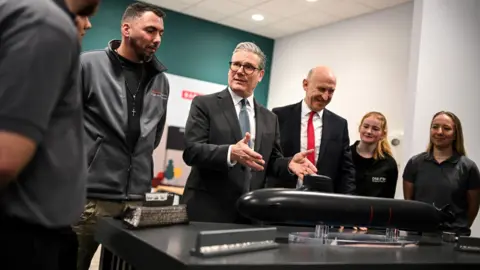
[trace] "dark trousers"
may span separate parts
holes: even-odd
[[[78,245],[77,238],[75,234],[70,227],[66,228],[50,229],[45,228],[38,225],[29,224],[18,219],[6,218],[0,219],[0,239],[3,248],[0,254],[0,262],[2,270],[24,269],[47,270],[76,270],[76,265],[77,249]]]

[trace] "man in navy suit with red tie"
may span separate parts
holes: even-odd
[[[317,166],[317,174],[329,176],[333,181],[335,193],[350,194],[354,194],[356,186],[355,183],[355,171],[351,154],[347,120],[330,111],[325,108],[331,100],[336,88],[336,77],[330,68],[322,66],[309,70],[307,78],[303,80],[303,87],[305,91],[305,97],[301,102],[294,104],[276,108],[272,110],[278,117],[281,141],[281,146],[285,155],[290,156],[295,153],[309,149],[314,149],[313,153],[307,156],[310,161]]]

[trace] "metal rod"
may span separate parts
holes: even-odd
[[[315,228],[315,238],[319,238],[320,242],[324,244],[327,243],[329,231],[329,226],[324,224],[317,224]]]
[[[399,230],[395,228],[387,228],[386,231],[385,236],[386,242],[397,242],[399,238]]]

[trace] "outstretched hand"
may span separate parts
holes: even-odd
[[[311,149],[306,151],[300,152],[296,154],[295,155],[290,162],[288,166],[288,168],[302,180],[305,175],[314,174],[318,173],[317,172],[315,165],[310,162],[307,158],[308,155],[314,151],[314,149]]]
[[[250,133],[247,132],[244,138],[231,147],[230,160],[235,161],[254,170],[259,171],[263,170],[265,162],[260,154],[256,152],[248,146],[248,142],[250,141],[251,137]]]

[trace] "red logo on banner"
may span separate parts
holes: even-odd
[[[198,93],[186,90],[183,90],[182,93],[182,97],[183,99],[192,100],[195,96],[202,95],[201,93]]]

